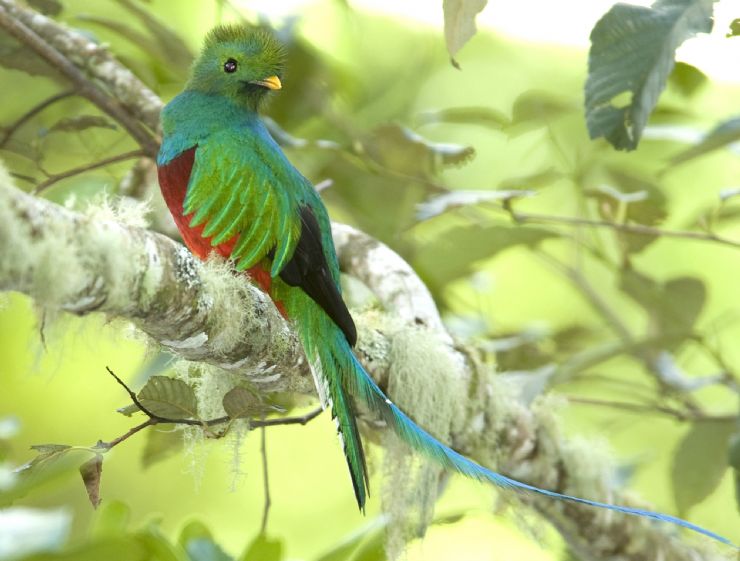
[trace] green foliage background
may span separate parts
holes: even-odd
[[[619,475],[661,511],[681,514],[734,540],[740,539],[732,469],[727,469],[728,442],[736,427],[740,327],[737,304],[740,250],[716,243],[620,234],[612,229],[514,223],[491,190],[533,189],[537,196],[512,202],[516,212],[635,222],[676,230],[695,229],[701,219],[727,238],[740,239],[738,204],[732,197],[720,204],[720,193],[738,184],[740,161],[726,149],[677,165],[670,160],[686,149],[675,128],[706,131],[734,114],[740,87],[710,83],[690,67],[677,68],[649,123],[669,127],[660,139],[644,137],[637,151],[625,153],[588,138],[582,106],[588,53],[563,47],[530,44],[479,33],[456,57],[463,71],[450,66],[441,31],[367,14],[327,0],[302,13],[292,32],[290,64],[283,89],[268,112],[293,137],[333,141],[331,150],[315,146],[288,149],[289,158],[313,181],[334,180],[324,196],[334,219],[355,225],[399,251],[427,281],[450,324],[465,341],[483,346],[503,374],[518,372],[570,397],[637,403],[651,412],[573,403],[561,411],[568,434],[608,442],[620,463]],[[47,318],[45,348],[39,339],[39,313],[26,298],[10,294],[0,308],[0,415],[19,418],[20,434],[7,441],[6,460],[18,465],[33,457],[29,445],[49,442],[88,444],[124,433],[133,421],[114,412],[127,398],[104,372],[107,365],[136,385],[136,374],[152,357],[124,326],[101,319]],[[114,520],[128,508],[130,529],[158,528],[173,540],[188,520],[201,519],[224,550],[238,556],[258,531],[262,510],[259,438],[255,432],[240,442],[207,442],[141,469],[145,438],[134,438],[105,458],[102,487],[103,515],[93,513],[72,462],[15,503],[71,509],[74,514],[73,542],[83,543],[87,535],[119,535]],[[376,519],[382,478],[373,477],[374,494],[366,518],[357,513],[332,425],[325,416],[305,427],[270,429],[268,444],[273,505],[268,534],[283,542],[287,558],[316,559]],[[59,18],[93,33],[166,100],[179,91],[200,38],[220,18],[235,19],[230,8],[193,0],[139,2],[66,0]],[[505,517],[491,515],[495,495],[455,477],[436,510],[441,515],[466,514],[462,519],[434,526],[425,541],[412,545],[408,559],[557,559],[565,555],[556,535],[547,530],[539,547],[526,534],[546,529],[514,503]],[[50,174],[136,148],[120,129],[78,116],[99,114],[77,97],[56,103],[22,128],[0,154],[14,173],[42,180],[37,159]],[[0,123],[8,124],[60,88],[52,79],[0,69]],[[113,194],[131,162],[124,162],[56,183],[43,196],[82,207],[104,191]],[[725,371],[725,381],[688,394],[657,383],[659,353],[672,358],[688,379]],[[418,206],[449,190],[480,193],[447,195],[448,209],[421,221]],[[157,43],[131,5],[176,30],[184,45],[160,31]],[[724,419],[716,422],[682,420],[658,412],[659,407]],[[363,559],[383,558],[370,530],[360,534],[370,544]],[[645,192],[645,200],[625,202],[633,192]],[[380,452],[374,449],[370,462],[380,471]],[[188,532],[201,537],[203,530],[191,525]]]

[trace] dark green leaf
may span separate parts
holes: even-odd
[[[729,422],[698,422],[694,424],[679,444],[673,457],[672,476],[673,491],[679,513],[683,515],[693,506],[700,503],[715,490],[727,468],[727,456],[728,442],[735,429],[735,421]]]
[[[458,64],[454,57],[463,46],[472,38],[476,31],[475,19],[478,13],[484,9],[488,0],[443,0],[444,24],[445,37],[448,51],[453,65],[459,68]]]
[[[477,191],[457,190],[433,198],[417,205],[417,219],[421,221],[426,220],[439,215],[451,209],[495,201],[509,201],[514,199],[523,198],[534,196],[537,192],[522,190],[505,190],[487,191],[481,190]]]
[[[176,419],[197,417],[197,401],[192,387],[180,380],[162,376],[152,376],[138,395],[138,399],[147,410],[160,417]]]
[[[694,66],[681,62],[677,62],[669,77],[669,84],[673,85],[681,94],[687,97],[692,95],[703,85],[707,83],[708,79],[706,75]]]
[[[103,456],[98,454],[80,466],[79,470],[91,504],[96,510],[101,503],[100,492],[100,484],[102,472],[103,460]]]
[[[712,28],[712,0],[658,0],[649,8],[625,4],[616,4],[603,16],[592,30],[589,57],[589,71],[585,89],[585,104],[588,129],[592,139],[604,136],[616,149],[631,150],[636,148],[648,119],[673,68],[675,50],[687,39],[700,32],[709,33]]]
[[[62,4],[57,0],[27,0],[28,4],[33,8],[43,14],[54,17],[58,16],[62,12],[63,8]]]
[[[417,115],[416,120],[419,125],[423,125],[439,123],[469,124],[482,126],[496,130],[500,130],[511,123],[506,116],[499,112],[487,107],[455,107],[433,111],[426,111]]]
[[[671,160],[673,164],[678,164],[690,160],[726,146],[729,144],[740,140],[740,117],[736,117],[719,124],[707,134],[698,143],[674,156]]]
[[[157,463],[170,457],[182,448],[183,444],[183,438],[181,432],[174,430],[174,425],[158,425],[147,430],[147,439],[141,457],[142,467],[146,469]]]
[[[283,540],[275,538],[270,538],[263,534],[258,534],[248,545],[243,554],[239,557],[239,561],[282,561],[284,558],[284,545]]]
[[[728,465],[739,471],[740,471],[740,431],[736,431],[729,440],[728,447]]]
[[[363,148],[371,158],[386,167],[405,174],[417,176],[426,176],[435,174],[445,166],[463,164],[473,157],[474,151],[473,147],[453,144],[431,142],[407,128],[397,124],[386,124],[378,127],[373,130],[363,143]]]
[[[105,117],[98,115],[78,115],[78,116],[62,118],[49,129],[50,132],[79,132],[91,128],[104,128],[114,130],[118,129],[115,124]]]

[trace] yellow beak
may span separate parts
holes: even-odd
[[[271,90],[279,90],[282,88],[282,84],[278,76],[274,75],[261,80],[256,80],[251,82],[251,83],[265,87]]]

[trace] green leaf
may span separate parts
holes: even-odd
[[[740,471],[740,431],[735,432],[729,440],[728,447],[728,465],[736,470]]]
[[[139,407],[136,404],[132,403],[130,404],[116,409],[116,411],[122,414],[127,417],[131,417],[132,415],[141,411]]]
[[[437,236],[420,246],[413,262],[414,267],[435,292],[442,290],[445,285],[451,281],[468,275],[477,261],[490,258],[507,249],[518,246],[527,246],[534,247],[546,239],[556,237],[556,234],[546,229],[527,226],[500,226],[494,225],[482,227],[475,225],[453,227],[440,232]]]
[[[98,115],[78,115],[78,116],[62,118],[49,129],[49,132],[79,132],[91,128],[104,128],[112,130],[118,129],[115,124],[105,117]]]
[[[174,425],[160,424],[147,430],[147,439],[142,454],[141,459],[142,467],[146,469],[157,463],[166,459],[173,455],[183,447],[183,440],[182,433],[174,429]]]
[[[243,554],[239,557],[239,561],[282,561],[284,558],[284,545],[283,540],[276,538],[271,538],[261,533],[256,536],[248,545]]]
[[[545,91],[531,90],[523,93],[517,97],[513,104],[511,124],[513,126],[528,123],[540,124],[543,125],[556,118],[575,110],[576,106],[573,102]]]
[[[79,471],[86,489],[90,502],[95,510],[101,503],[100,490],[100,485],[102,473],[103,459],[102,454],[98,454],[80,466]]]
[[[159,46],[160,57],[165,64],[175,68],[181,73],[187,72],[193,60],[193,54],[182,38],[177,33],[174,29],[153,17],[151,13],[130,0],[116,0],[120,4],[139,20],[146,28]]]
[[[115,501],[106,501],[106,503],[98,512],[98,514],[94,521],[91,534],[95,538],[101,538],[121,536],[125,535],[129,523],[131,518],[131,510],[124,502],[113,500]]]
[[[191,386],[181,380],[171,378],[163,376],[152,376],[138,395],[138,399],[147,410],[160,417],[176,419],[185,418],[197,418],[197,403],[194,391]]]
[[[230,390],[224,395],[222,403],[224,410],[230,418],[234,419],[255,417],[275,409],[268,404],[262,403],[260,399],[244,387],[236,386]]]
[[[476,32],[475,18],[486,6],[488,0],[443,0],[444,26],[445,37],[448,51],[453,65],[459,69],[459,65],[455,59],[455,56],[459,51],[473,36]]]
[[[197,520],[190,520],[182,529],[178,538],[178,542],[184,549],[189,541],[197,539],[212,539],[212,534],[204,524]]]
[[[718,486],[728,466],[727,461],[728,442],[736,427],[735,422],[707,422],[696,422],[678,445],[674,455],[671,475],[674,495],[679,512],[683,516],[688,510],[708,497]]]
[[[677,62],[669,77],[669,84],[674,86],[683,96],[688,97],[692,96],[699,88],[708,82],[707,76],[697,68],[689,64],[681,62]]]
[[[192,561],[182,549],[175,544],[171,543],[162,533],[156,524],[150,524],[147,528],[137,533],[136,536],[138,543],[145,547],[148,554],[147,561]]]
[[[55,69],[28,47],[20,43],[7,33],[0,33],[0,65],[6,68],[23,71],[32,76],[42,76],[51,78],[60,83],[65,83],[63,76]]]
[[[687,39],[700,32],[709,33],[712,28],[712,0],[658,0],[649,8],[625,4],[616,4],[600,19],[592,30],[588,77],[585,88],[586,121],[591,138],[605,137],[616,149],[629,150],[636,148],[648,119],[673,68],[675,50]]]
[[[562,178],[564,174],[558,171],[555,167],[551,166],[541,171],[525,175],[508,178],[500,182],[497,187],[501,190],[537,189],[548,185]]]
[[[682,163],[706,154],[740,140],[740,117],[735,117],[719,124],[707,134],[698,143],[675,156],[670,160],[674,164]]]
[[[428,140],[407,128],[397,124],[386,124],[375,128],[363,142],[363,148],[373,160],[388,168],[408,175],[423,176],[434,175],[445,166],[464,164],[472,158],[475,152],[472,147],[454,144],[442,143],[436,143]]]

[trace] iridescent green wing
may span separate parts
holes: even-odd
[[[212,237],[211,243],[214,247],[239,235],[231,255],[238,270],[244,270],[254,266],[270,254],[273,258],[271,276],[277,275],[291,256],[299,239],[301,227],[298,210],[303,179],[285,159],[281,152],[276,152],[271,143],[256,132],[241,130],[223,130],[211,135],[198,145],[184,206],[184,214],[194,213],[190,223],[191,227],[205,225],[203,236]]]

